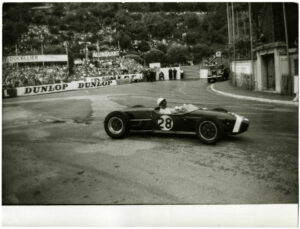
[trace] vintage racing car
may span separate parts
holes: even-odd
[[[247,131],[249,124],[249,120],[244,117],[221,108],[210,109],[204,108],[199,108],[193,105],[188,105],[188,108],[172,114],[160,114],[159,107],[155,108],[148,108],[138,105],[119,111],[113,111],[106,116],[104,123],[105,130],[108,135],[113,138],[122,138],[126,136],[129,131],[147,131],[157,133],[177,133],[181,134],[188,133],[195,133],[203,143],[210,144],[216,143],[226,133],[235,135]]]
[[[207,78],[207,82],[210,83],[214,83],[218,81],[223,81],[228,80],[229,76],[229,69],[227,68],[223,69],[214,69],[210,70],[208,75]]]

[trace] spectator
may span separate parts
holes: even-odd
[[[68,71],[66,66],[57,65],[35,66],[19,66],[8,64],[3,65],[3,75],[2,82],[3,88],[8,88],[39,85],[58,83],[82,80],[86,77],[102,77],[105,79],[116,79],[116,76],[126,73],[127,74],[134,74],[143,72],[144,69],[142,65],[131,59],[113,58],[109,58],[107,59],[102,59],[87,63],[83,65],[75,65],[74,70],[74,75],[70,76],[68,75]]]
[[[21,66],[17,67],[16,65],[3,65],[3,88],[9,88],[27,86],[31,86],[45,84],[51,84],[55,82],[55,81],[60,82],[64,82],[67,78],[67,71],[66,67],[62,66],[43,66],[45,67],[39,66]]]
[[[170,67],[168,71],[169,75],[169,80],[172,80],[173,76],[172,77],[173,73],[171,68]]]
[[[161,72],[159,74],[159,80],[164,80],[164,74],[165,73]]]
[[[177,72],[176,68],[173,68],[173,78],[175,81],[177,77],[175,76],[177,76]]]
[[[180,68],[180,79],[184,79],[184,73],[183,69]]]

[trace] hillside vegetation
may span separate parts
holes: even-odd
[[[130,55],[146,63],[153,62],[161,62],[166,64],[185,63],[190,60],[197,64],[202,58],[210,56],[217,50],[226,51],[228,42],[226,8],[226,3],[4,3],[3,8],[3,55],[15,54],[17,49],[18,54],[26,54],[43,53],[49,54],[66,53],[66,45],[72,58],[85,58],[87,47],[89,57],[93,51],[121,50],[122,55]]]

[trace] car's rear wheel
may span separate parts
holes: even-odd
[[[129,129],[128,124],[128,119],[127,115],[121,112],[115,111],[117,112],[112,112],[106,116],[104,123],[105,130],[108,135],[113,138],[121,138],[125,137],[128,133]]]
[[[221,124],[219,120],[214,118],[202,118],[198,123],[196,133],[197,131],[197,135],[202,142],[206,144],[213,144],[217,142],[221,137],[223,134],[223,129]]]

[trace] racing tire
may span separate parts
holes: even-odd
[[[206,144],[215,144],[223,135],[223,127],[221,123],[218,119],[209,117],[207,118],[200,119],[196,127],[196,131],[197,135],[201,142],[205,143]]]
[[[104,123],[105,130],[108,135],[112,138],[117,139],[123,138],[128,134],[129,130],[129,119],[126,114],[123,113],[118,111],[116,111],[109,113],[106,117]]]

